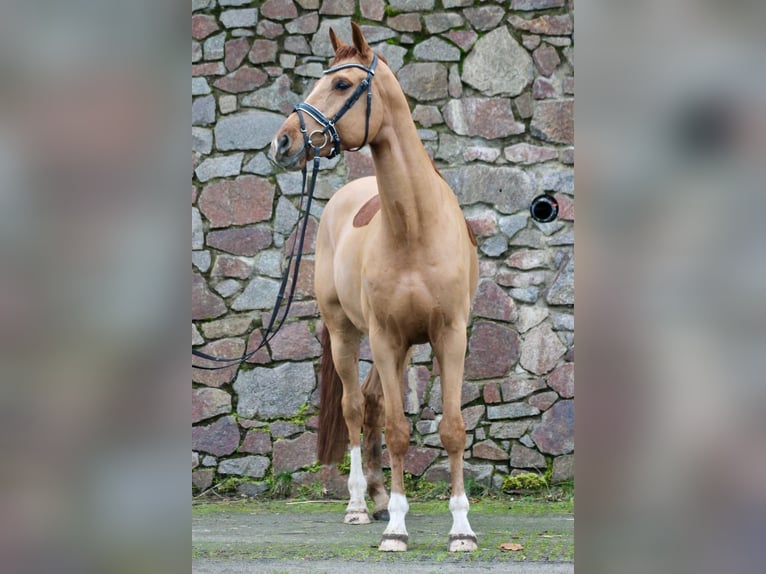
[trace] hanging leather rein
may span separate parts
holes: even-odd
[[[346,63],[325,70],[322,75],[328,75],[343,69],[359,68],[367,72],[367,77],[360,84],[332,119],[328,119],[320,110],[306,102],[299,103],[294,109],[298,116],[306,155],[309,150],[313,151],[313,163],[311,179],[307,187],[307,164],[302,169],[301,214],[299,218],[300,234],[294,237],[273,310],[260,342],[252,351],[244,352],[240,358],[215,357],[192,348],[192,355],[209,361],[226,364],[214,366],[192,365],[193,368],[204,370],[218,370],[227,368],[246,361],[262,348],[279,332],[287,317],[294,297],[317,176],[319,171],[320,151],[332,141],[332,148],[327,158],[333,158],[340,153],[341,140],[335,126],[342,116],[352,108],[366,89],[367,99],[364,140],[359,146],[348,151],[357,151],[366,145],[369,131],[372,97],[372,82],[379,57],[374,55],[370,68],[358,63]],[[323,128],[307,132],[303,112],[312,117]],[[286,305],[278,322],[279,309],[283,304],[292,266],[292,279]],[[315,136],[321,136],[322,140],[314,144]],[[302,206],[306,198],[305,210]]]

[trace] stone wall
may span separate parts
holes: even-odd
[[[423,142],[454,189],[479,240],[481,276],[470,332],[462,410],[467,427],[466,475],[497,487],[508,473],[551,471],[554,482],[572,477],[574,444],[573,317],[573,95],[574,89],[573,0],[512,0],[504,3],[469,0],[267,0],[192,0],[193,239],[192,345],[216,356],[236,356],[258,340],[275,298],[286,246],[297,222],[301,175],[280,171],[265,157],[270,139],[294,104],[302,100],[332,55],[327,31],[330,26],[348,43],[351,19],[359,23],[373,48],[386,57],[406,92]],[[342,491],[335,468],[320,469],[314,464],[317,414],[318,312],[312,296],[313,248],[307,248],[290,322],[269,345],[245,365],[215,372],[193,371],[193,486],[198,491],[229,477],[242,477],[241,492],[256,494],[266,489],[270,479],[288,471],[297,485],[321,479]],[[405,467],[411,474],[433,480],[447,479],[446,457],[437,433],[441,410],[439,378],[433,368],[430,347],[418,346],[407,374],[406,411],[412,422],[412,441]],[[368,148],[325,163],[317,185],[316,218],[332,192],[350,180],[373,172]],[[531,199],[545,190],[555,194],[561,207],[558,220],[542,225],[527,216]],[[362,377],[369,367],[369,348],[363,347]],[[308,230],[313,244],[317,219]]]

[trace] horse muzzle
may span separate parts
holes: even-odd
[[[278,133],[272,141],[270,152],[272,160],[281,167],[288,170],[297,170],[302,168],[305,162],[305,149],[303,145],[299,145],[298,149],[293,150],[295,143],[288,133]]]

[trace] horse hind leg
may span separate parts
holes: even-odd
[[[375,520],[389,520],[388,506],[389,498],[385,487],[381,461],[382,439],[382,429],[385,414],[384,410],[382,389],[379,374],[373,364],[362,388],[365,402],[365,407],[363,429],[363,452],[364,472],[367,482],[367,491],[374,503],[374,509],[373,516]]]

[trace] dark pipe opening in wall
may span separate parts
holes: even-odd
[[[533,219],[541,223],[545,223],[553,221],[558,216],[558,201],[551,195],[546,193],[539,196],[532,200],[530,207],[530,213]]]

